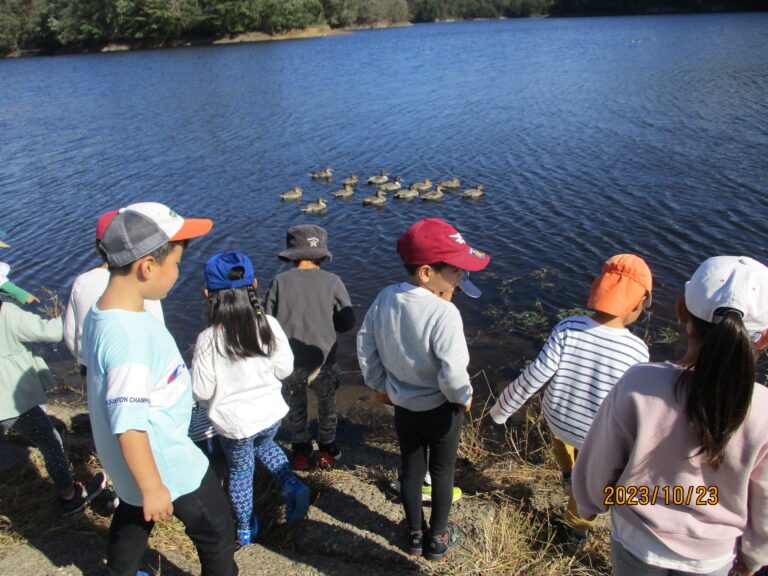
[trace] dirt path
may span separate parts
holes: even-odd
[[[329,472],[317,470],[300,474],[312,490],[314,501],[306,520],[290,530],[277,517],[279,510],[274,503],[280,499],[278,491],[256,496],[256,509],[266,509],[261,519],[265,525],[258,543],[239,550],[235,556],[242,576],[303,575],[358,576],[363,568],[367,576],[403,574],[435,573],[435,567],[424,560],[411,558],[401,550],[405,530],[401,499],[387,488],[388,481],[395,478],[399,459],[394,442],[391,418],[375,400],[371,392],[364,387],[346,384],[342,388],[343,414],[355,414],[355,422],[344,418],[339,427],[339,443],[344,455],[339,468]],[[48,514],[50,525],[26,528],[12,544],[0,544],[0,573],[17,576],[78,575],[102,575],[107,519],[89,509],[83,516],[64,520]],[[200,572],[196,557],[184,536],[159,537],[157,528],[142,568],[151,574],[197,576]],[[48,413],[65,428],[70,451],[89,452],[90,436],[85,415],[87,407],[82,400],[72,403],[60,403],[54,398],[48,406]],[[452,516],[465,530],[463,549],[467,555],[477,544],[484,525],[493,517],[493,508],[477,499],[465,497],[453,505]],[[14,442],[0,442],[0,459],[6,467],[5,476],[17,474],[19,467],[28,467],[32,451]],[[20,516],[6,518],[13,527],[25,524]],[[450,561],[441,565],[440,571],[450,568]],[[56,505],[46,501],[39,506]]]

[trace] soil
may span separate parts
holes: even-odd
[[[349,371],[339,392],[340,418],[338,440],[343,456],[335,470],[298,473],[313,491],[313,503],[306,519],[289,530],[279,518],[279,493],[272,487],[256,498],[255,508],[261,512],[263,528],[258,543],[240,549],[235,555],[242,576],[278,575],[304,575],[358,576],[363,566],[368,576],[399,574],[444,573],[469,550],[479,545],[485,527],[493,518],[494,507],[468,493],[453,505],[451,518],[462,526],[464,538],[453,559],[438,565],[407,555],[402,549],[406,530],[401,500],[387,485],[396,478],[399,461],[391,415],[360,382],[360,375]],[[102,575],[108,520],[103,510],[97,514],[98,501],[80,517],[62,519],[49,515],[52,525],[18,532],[24,518],[0,515],[0,533],[15,531],[18,535],[10,545],[0,540],[0,574],[20,576],[75,575]],[[61,386],[52,396],[46,410],[64,434],[70,452],[93,453],[85,399],[81,390],[80,377],[71,371],[72,363],[53,365]],[[188,544],[186,537],[157,538],[157,527],[141,568],[151,574],[197,576],[201,570],[193,548],[178,545],[179,540]],[[2,441],[0,447],[0,488],[29,468],[32,449],[16,442]],[[51,496],[51,502],[41,502],[40,506],[55,505]],[[90,468],[99,466],[92,460]]]

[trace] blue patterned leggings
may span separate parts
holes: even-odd
[[[1,421],[1,425],[5,428],[13,430],[37,447],[42,453],[47,471],[57,489],[63,490],[73,485],[73,480],[70,470],[68,461],[64,452],[61,437],[46,414],[39,405],[14,418]]]
[[[283,488],[293,476],[292,469],[284,452],[274,440],[280,425],[279,421],[268,428],[251,437],[243,439],[231,439],[220,436],[221,443],[229,464],[229,472],[228,493],[237,520],[238,530],[248,530],[253,508],[253,478],[257,458]]]

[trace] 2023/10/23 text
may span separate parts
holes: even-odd
[[[718,488],[714,486],[636,486],[631,485],[627,486],[607,486],[604,490],[604,505],[653,505],[657,503],[668,505],[716,505],[718,501]]]

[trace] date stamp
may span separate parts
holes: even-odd
[[[623,486],[607,486],[604,490],[604,505],[653,505],[657,503],[667,505],[716,505],[719,500],[718,490],[717,486],[638,486],[629,485]]]

